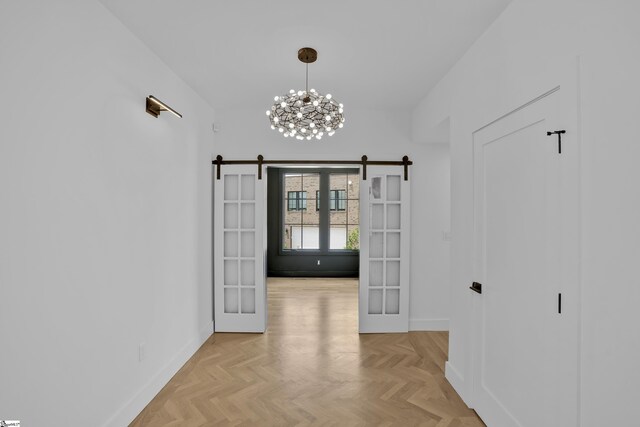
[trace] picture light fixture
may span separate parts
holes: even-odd
[[[157,118],[160,114],[161,111],[168,111],[180,118],[183,116],[175,110],[153,96],[149,95],[146,99],[146,112],[152,115]]]

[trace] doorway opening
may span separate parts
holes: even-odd
[[[267,325],[267,276],[295,277],[358,278],[358,324],[360,333],[403,332],[408,331],[410,231],[409,159],[405,155],[402,162],[370,161],[364,155],[361,161],[315,161],[315,165],[306,167],[305,161],[268,161],[259,155],[257,161],[224,160],[219,155],[216,159],[214,202],[214,233],[221,237],[214,239],[214,321],[216,332],[265,332]],[[275,257],[286,264],[276,273],[273,261]],[[318,164],[344,165],[323,168]],[[351,165],[361,165],[357,170]]]
[[[320,168],[272,167],[267,169],[267,275],[271,277],[359,277],[360,221],[360,169]]]

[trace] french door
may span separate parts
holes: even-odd
[[[568,272],[577,252],[575,235],[569,231],[577,222],[575,211],[567,202],[576,196],[573,178],[568,173],[577,156],[575,131],[563,108],[567,90],[556,89],[474,133],[475,229],[475,279],[482,287],[474,285],[474,292],[473,407],[488,425],[494,427],[568,427],[577,425],[577,294],[575,281]],[[556,134],[548,136],[547,131],[567,130],[562,147]]]
[[[397,167],[369,166],[367,170],[367,179],[360,182],[361,219],[359,309],[359,329],[361,333],[408,332],[410,229],[410,194],[409,181],[405,181],[402,169]]]
[[[219,180],[215,180],[214,197],[214,326],[215,332],[264,332],[266,328],[266,284],[264,260],[265,256],[266,225],[264,180],[258,180],[256,165],[224,165]]]

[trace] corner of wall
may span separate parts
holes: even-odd
[[[154,376],[151,379],[139,392],[102,425],[102,427],[118,427],[129,425],[181,368],[214,333],[213,325],[213,321],[211,321],[200,329],[197,337],[192,340],[178,352],[172,360]]]
[[[464,378],[456,368],[448,361],[445,364],[445,377],[460,396],[467,406],[471,408],[473,407],[467,394],[467,385]]]

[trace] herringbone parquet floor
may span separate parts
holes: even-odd
[[[472,410],[468,409],[446,380],[443,371],[446,358],[448,336],[446,332],[414,332],[407,334],[357,334],[357,281],[349,279],[270,279],[268,283],[269,309],[268,333],[262,334],[214,334],[135,419],[130,426],[294,426],[387,426],[480,427],[484,425]]]

